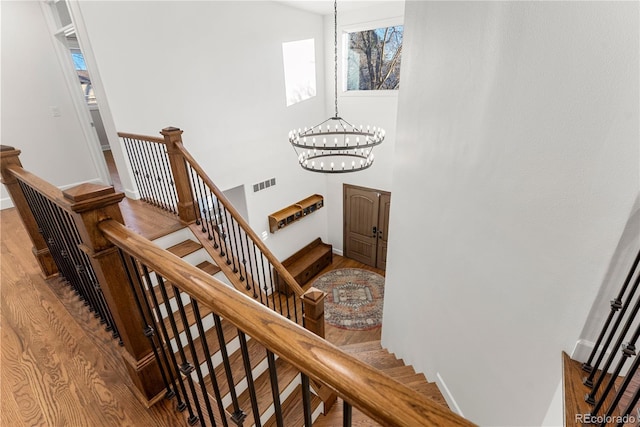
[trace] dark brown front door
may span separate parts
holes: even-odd
[[[344,240],[345,256],[371,266],[383,269],[386,267],[386,261],[390,197],[391,193],[344,184]]]

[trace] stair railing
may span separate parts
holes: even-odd
[[[47,248],[37,247],[33,254],[42,261],[44,275],[51,277],[51,266],[57,266],[64,275],[68,266],[59,265],[59,242],[48,234],[53,228],[79,237],[65,242],[65,250],[83,252],[89,260],[97,282],[91,284],[102,291],[125,348],[123,359],[141,398],[150,405],[162,398],[175,398],[178,410],[187,410],[188,423],[206,425],[243,425],[250,411],[254,418],[253,424],[260,426],[262,413],[257,406],[257,391],[252,376],[255,369],[249,348],[254,340],[265,348],[276,425],[284,425],[284,404],[279,401],[278,367],[287,362],[301,373],[301,396],[304,424],[312,425],[310,380],[324,383],[345,401],[344,426],[350,425],[350,407],[355,407],[384,425],[395,426],[438,425],[472,425],[468,421],[339,349],[316,335],[140,236],[124,225],[118,204],[124,196],[103,185],[83,184],[63,192],[23,169],[18,156],[20,152],[10,147],[0,147],[0,172],[30,236]],[[243,409],[237,395],[227,402],[220,398],[225,380],[229,393],[238,383],[232,376],[225,329],[237,333],[251,404]],[[213,361],[221,358],[224,371],[215,376]],[[209,331],[214,329],[220,346],[215,350]],[[88,266],[84,264],[71,266],[80,271]]]
[[[639,414],[634,411],[640,400],[640,358],[637,354],[637,346],[640,335],[640,325],[637,321],[640,308],[640,267],[640,251],[639,251],[616,297],[610,301],[610,310],[587,361],[581,367],[589,375],[583,380],[588,391],[584,399],[592,408],[587,418],[595,424],[604,426],[613,421],[621,427],[630,415],[635,417]],[[621,375],[630,360],[631,363],[623,379]]]
[[[150,170],[158,164],[170,164],[172,177],[170,186],[148,191],[153,194],[175,190],[169,199],[177,201],[180,219],[212,243],[208,246],[219,255],[215,260],[237,287],[242,288],[264,305],[324,337],[324,294],[317,290],[304,291],[293,277],[273,254],[182,144],[182,129],[169,127],[160,131],[164,138],[126,133],[118,133],[123,139],[136,176],[153,177],[142,184],[152,188],[154,182],[165,182],[167,178],[152,178],[161,173]],[[293,292],[296,298],[285,298],[277,292],[276,279],[278,275]],[[167,162],[148,162],[155,152],[167,153]],[[150,197],[152,204],[159,206],[158,198]]]
[[[115,193],[113,187],[93,184],[83,184],[63,191],[23,169],[19,157],[20,151],[8,146],[0,146],[0,168],[2,180],[8,191],[33,244],[33,252],[46,279],[54,278],[58,275],[67,282],[85,304],[113,335],[123,348],[123,360],[136,389],[136,393],[145,404],[152,404],[162,390],[160,374],[153,351],[144,335],[137,326],[140,322],[138,311],[132,309],[133,296],[130,289],[114,289],[119,282],[126,283],[120,269],[112,267],[119,265],[120,261],[111,244],[95,231],[95,222],[101,219],[110,218],[123,221],[118,205],[125,195]]]
[[[466,420],[368,365],[358,360],[307,330],[175,256],[167,252],[113,220],[103,220],[97,227],[119,250],[130,279],[129,283],[139,297],[137,305],[144,314],[141,326],[161,354],[169,395],[177,394],[179,405],[189,411],[189,422],[216,425],[226,418],[242,426],[250,409],[255,425],[261,424],[252,374],[252,362],[247,349],[247,340],[255,340],[266,348],[269,374],[276,420],[276,424],[282,425],[281,403],[275,357],[289,363],[302,373],[303,388],[301,397],[306,427],[311,425],[311,397],[309,379],[326,384],[348,403],[344,414],[348,414],[352,405],[383,425],[395,426],[442,425],[471,425]],[[235,396],[223,411],[219,399],[221,385],[206,379],[207,373],[215,370],[210,364],[211,356],[206,337],[206,318],[220,332],[222,321],[231,322],[237,333],[250,397],[251,409],[239,407]],[[186,327],[191,320],[190,312],[196,314],[196,326]],[[226,375],[218,376],[234,383],[226,368]],[[154,285],[160,287],[159,292],[153,289]],[[345,425],[351,425],[347,416]],[[225,337],[217,337],[224,343]]]

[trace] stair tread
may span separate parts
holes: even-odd
[[[288,398],[282,404],[283,426],[300,426],[304,425],[304,415],[302,399],[302,386],[298,385]],[[320,398],[311,392],[311,412],[313,413],[320,405],[322,403]],[[276,419],[275,414],[264,424],[264,427],[272,427],[276,425]]]
[[[267,409],[273,405],[273,398],[271,388],[271,383],[269,371],[265,370],[258,378],[254,378],[254,384],[256,392],[257,403],[261,416]],[[275,361],[278,378],[278,387],[281,394],[298,375],[298,370],[291,364],[279,358]],[[247,408],[251,408],[251,403],[249,390],[248,389],[238,396],[238,401],[240,408],[243,408],[247,414],[245,425],[252,425],[254,422],[253,412]],[[229,406],[226,411],[233,412],[232,406]]]
[[[215,355],[220,349],[220,345],[215,327],[212,327],[205,331],[205,339],[209,352],[210,356]],[[227,344],[237,337],[237,328],[232,323],[221,318],[221,321],[224,337]],[[199,336],[193,340],[193,341],[198,361],[202,363],[206,361],[203,346],[201,343],[201,337]],[[185,346],[185,350],[190,354],[188,346]]]
[[[384,370],[385,373],[393,378],[397,378],[412,375],[416,375],[416,373],[412,366],[408,365],[401,366],[393,367],[385,369]]]
[[[239,349],[229,355],[229,362],[235,387],[245,378],[245,373],[241,350]],[[256,368],[259,363],[266,358],[266,349],[256,339],[248,339],[247,344],[252,370]],[[230,390],[223,363],[220,363],[215,369],[214,373],[219,387],[220,393],[222,397],[226,396]],[[212,382],[210,374],[203,378],[207,387],[211,387]]]
[[[219,267],[214,264],[206,260],[196,265],[196,267],[211,275],[213,275],[221,271]],[[174,295],[171,284],[168,280],[163,280],[164,286],[168,296],[171,299]],[[161,304],[163,300],[162,293],[160,286],[157,285],[153,287],[157,301]]]
[[[582,383],[582,379],[589,374],[582,370],[581,363],[570,358],[567,353],[562,352],[563,366],[563,387],[564,403],[565,425],[570,426],[583,425],[575,420],[577,414],[589,414],[593,408],[583,398],[592,390]],[[602,407],[609,408],[613,400],[614,393],[610,393]],[[604,381],[609,381],[610,376],[608,373]],[[616,410],[613,415],[618,415],[620,411]],[[601,387],[601,390],[605,387]]]
[[[356,353],[365,351],[378,350],[383,349],[379,340],[375,340],[377,341],[372,341],[360,343],[350,344],[344,345],[339,348],[344,351],[350,353]]]
[[[181,258],[194,252],[202,248],[201,244],[193,240],[188,239],[184,241],[174,245],[166,249],[168,251]]]
[[[386,350],[382,349],[383,350],[373,350],[356,353],[352,355],[361,361],[370,365],[380,370],[383,370],[388,368],[404,366],[404,362],[400,359],[398,359],[393,355]]]
[[[436,384],[434,383],[423,381],[418,381],[415,383],[410,383],[405,385],[413,390],[420,393],[427,398],[436,402],[448,408],[448,405],[442,394]]]

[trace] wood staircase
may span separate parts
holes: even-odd
[[[427,381],[424,375],[416,373],[414,369],[381,347],[380,340],[365,343],[345,345],[342,349],[423,395],[446,407],[446,402],[435,384]],[[229,266],[224,263],[218,252],[200,244],[185,229],[154,242],[206,272],[219,278],[226,275],[227,283],[246,295],[253,297]],[[247,345],[250,359],[253,382],[256,392],[261,424],[266,427],[276,425],[266,348],[248,336]],[[221,328],[229,359],[229,364],[239,407],[244,410],[246,416],[243,425],[248,426],[255,425],[248,385],[236,328],[222,318]],[[295,426],[303,425],[302,391],[300,375],[296,368],[281,359],[275,359],[284,426]],[[211,311],[203,307],[199,310],[204,323],[211,325],[204,333],[213,361],[215,379],[219,387],[223,405],[229,419],[234,411],[227,374],[220,354],[221,350],[217,333],[212,321],[206,321]],[[313,412],[314,425],[331,427],[342,423],[343,404],[332,405],[327,414],[320,396],[312,393],[311,400]],[[199,337],[193,326],[195,318],[188,296],[181,294],[185,313],[194,336],[194,343],[199,361],[205,360]],[[165,281],[164,285],[176,318],[177,332],[183,336],[185,327],[176,314],[177,309],[171,284]],[[373,426],[378,424],[354,408],[353,413],[353,425]],[[164,321],[171,338],[173,350],[177,357],[178,351],[167,316]],[[162,301],[162,292],[155,282],[152,292],[158,300]],[[212,390],[212,376],[208,373],[204,379],[207,390]],[[184,349],[189,354],[188,344]],[[211,401],[215,401],[215,396],[210,396]]]
[[[448,408],[447,404],[436,384],[428,381],[423,373],[416,373],[412,366],[405,365],[403,361],[382,347],[379,340],[342,346],[340,348],[344,351],[380,370],[394,379],[441,405]],[[322,415],[314,422],[314,426],[323,427],[332,427],[342,425],[343,409],[341,399],[336,403],[328,414]],[[353,407],[352,420],[352,426],[380,426],[380,425]]]
[[[237,275],[225,264],[220,268],[201,244],[186,235],[185,230],[180,230],[175,237],[167,236],[154,242],[173,254],[189,262],[204,271],[221,279],[220,272],[232,275],[226,282],[233,285],[248,296],[253,296],[244,286],[238,286]],[[251,367],[251,373],[255,389],[261,424],[266,426],[275,425],[275,418],[270,376],[267,367],[267,351],[259,342],[247,336],[247,345]],[[248,426],[255,425],[245,368],[238,338],[238,330],[230,323],[221,318],[221,329],[229,359],[230,374],[233,379],[238,405],[246,415],[243,425]],[[284,421],[284,425],[303,425],[302,394],[300,374],[292,365],[278,358],[275,362]],[[200,306],[200,314],[204,324],[210,325],[204,335],[212,357],[215,379],[219,387],[222,402],[229,419],[234,410],[227,373],[222,360],[218,334],[212,321],[206,321],[211,311]],[[181,294],[187,321],[192,332],[198,360],[205,371],[206,359],[200,343],[201,338],[194,327],[195,315],[187,295]],[[179,334],[183,335],[185,327],[177,313],[177,309],[171,284],[165,281],[164,285],[176,320],[176,326]],[[172,349],[177,358],[178,350],[168,316],[163,312],[165,326],[172,342]],[[322,409],[322,402],[318,396],[312,395],[311,403],[315,419]],[[212,377],[209,372],[203,379],[207,390],[213,390]],[[158,301],[162,301],[162,292],[159,285],[154,282],[153,292]],[[190,351],[187,345],[183,349],[188,355]],[[215,258],[220,258],[218,253],[214,251]],[[180,239],[188,237],[175,244],[176,239]],[[211,401],[215,401],[215,396],[210,396]]]

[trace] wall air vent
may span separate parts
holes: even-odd
[[[276,185],[276,178],[272,178],[267,180],[253,185],[253,191],[256,192],[269,188]]]

